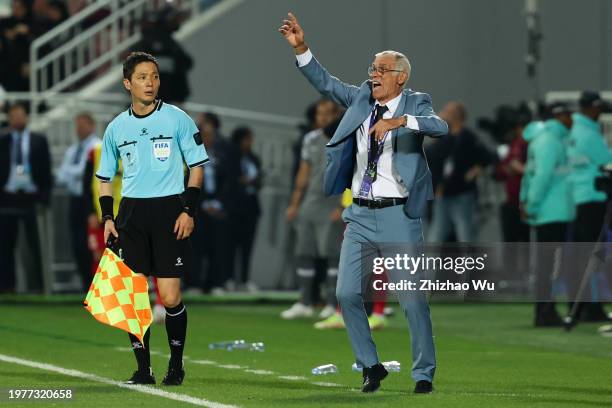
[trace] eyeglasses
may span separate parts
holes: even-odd
[[[369,66],[367,71],[369,75],[373,75],[375,72],[382,76],[383,75],[387,72],[403,72],[402,70],[386,69],[388,68],[381,67],[377,67],[373,65]]]

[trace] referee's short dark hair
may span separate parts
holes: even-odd
[[[138,51],[136,52],[131,52],[126,58],[123,64],[123,75],[124,79],[131,80],[131,77],[134,72],[136,66],[143,62],[150,62],[154,63],[159,71],[159,66],[156,58],[150,54],[143,52]]]

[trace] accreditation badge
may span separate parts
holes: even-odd
[[[171,140],[158,140],[153,142],[153,154],[156,159],[164,163],[170,156],[171,152]]]

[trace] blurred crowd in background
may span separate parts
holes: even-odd
[[[594,242],[605,239],[607,195],[595,187],[595,180],[602,175],[601,166],[612,163],[612,156],[598,121],[602,113],[610,108],[596,91],[583,91],[576,107],[558,103],[532,110],[525,105],[499,107],[493,120],[476,120],[478,130],[469,127],[469,107],[456,100],[445,103],[438,113],[449,125],[449,134],[437,140],[427,140],[424,149],[433,178],[435,197],[425,221],[427,242],[477,242],[479,234],[479,184],[486,177],[502,184],[506,195],[499,212],[504,242]],[[36,205],[48,206],[53,185],[64,186],[70,195],[69,226],[72,250],[85,292],[104,247],[94,172],[100,157],[101,135],[97,134],[95,119],[88,111],[75,115],[76,135],[59,168],[52,170],[48,143],[44,135],[29,130],[26,105],[14,104],[8,108],[8,121],[0,137],[0,292],[15,292],[15,250],[20,222],[31,257],[27,270],[27,290],[34,293],[42,289],[39,235],[35,212]],[[223,136],[221,118],[210,111],[195,118],[212,163],[205,168],[200,208],[192,241],[197,262],[184,281],[186,293],[222,294],[235,291],[257,292],[257,286],[249,276],[251,256],[261,211],[257,193],[265,182],[266,164],[254,153],[258,138],[246,123]],[[286,319],[313,316],[316,304],[324,305],[319,317],[334,327],[341,326],[334,293],[343,231],[342,210],[351,203],[351,192],[342,197],[325,197],[322,188],[326,145],[342,117],[343,109],[325,98],[307,107],[300,138],[295,141],[290,197],[285,217],[291,232],[289,250],[293,253],[300,300],[281,315]],[[28,49],[32,41],[85,5],[81,1],[13,0],[13,15],[0,21],[0,85],[7,91],[29,90]],[[144,17],[142,28],[145,40],[133,49],[152,53],[159,59],[162,82],[173,84],[161,88],[160,98],[174,104],[186,101],[190,93],[186,75],[193,65],[192,59],[173,38],[181,17],[169,9]],[[537,326],[561,325],[561,320],[553,302],[538,303],[534,320]],[[537,269],[536,286],[540,298],[551,297],[551,273]],[[599,302],[584,306],[585,320],[607,320],[607,315]],[[369,308],[375,319],[384,315],[384,303]],[[119,203],[120,179],[115,179],[115,203]]]
[[[0,66],[0,87],[5,91],[15,91],[28,92],[30,87],[30,46],[32,42],[63,22],[71,16],[87,6],[88,2],[84,0],[12,0],[11,8],[12,12],[10,16],[0,19],[0,58],[3,62]],[[55,42],[50,44],[41,51],[42,55],[48,54],[61,45],[71,37],[67,36],[63,38],[58,38]],[[81,29],[90,27],[106,14],[102,13],[95,18],[85,21]]]
[[[84,0],[12,0],[10,17],[0,18],[0,95],[4,92],[26,92],[30,90],[30,50],[33,42],[87,6],[92,2]],[[151,9],[142,17],[140,28],[143,39],[135,48],[155,54],[160,62],[160,71],[173,86],[163,88],[161,97],[168,102],[184,102],[189,96],[189,88],[187,84],[187,73],[193,66],[192,59],[172,36],[178,29],[185,16],[178,8],[165,4],[163,0],[152,0]],[[101,8],[83,21],[69,32],[65,32],[48,43],[39,50],[37,57],[41,58],[51,53],[79,33],[88,29],[109,15],[111,11],[108,7]],[[102,54],[107,50],[103,40],[98,38],[93,46],[93,54],[87,52],[84,58]],[[76,90],[92,79],[98,72],[94,72],[71,87]],[[64,78],[68,62],[65,60],[60,64],[58,81]],[[47,85],[52,85],[52,67],[48,66]],[[127,34],[133,27],[119,27]],[[213,3],[213,1],[206,0],[202,3]]]

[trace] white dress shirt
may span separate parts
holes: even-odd
[[[81,142],[77,142],[71,145],[65,152],[62,163],[57,173],[56,178],[58,184],[65,186],[68,190],[71,196],[80,197],[83,193],[83,180],[87,159],[90,151],[102,142],[95,134],[91,134]],[[78,152],[79,144],[82,145],[81,151]],[[78,153],[79,157],[75,157]]]
[[[3,190],[10,193],[15,193],[19,191],[23,191],[27,193],[36,193],[38,190],[32,179],[32,175],[30,159],[30,132],[27,128],[20,132],[13,130],[11,133],[12,140],[11,159],[11,163],[8,180]],[[22,158],[22,164],[17,166],[17,143],[21,144]]]
[[[402,180],[401,177],[394,167],[392,158],[393,152],[391,132],[388,132],[385,138],[383,149],[377,167],[377,178],[372,184],[369,194],[369,199],[392,198],[407,197],[409,193]],[[351,186],[353,197],[359,197],[360,188],[367,167],[368,157],[369,135],[371,112],[357,131],[356,139],[357,145],[356,161]],[[389,109],[383,114],[383,119],[389,119],[393,117],[401,99],[401,93],[384,105]],[[296,55],[298,66],[302,67],[308,64],[313,57],[312,51],[308,50],[305,53]],[[419,130],[418,122],[414,116],[410,115],[404,115],[406,118],[406,128],[414,130]],[[375,104],[379,104],[377,100]]]

